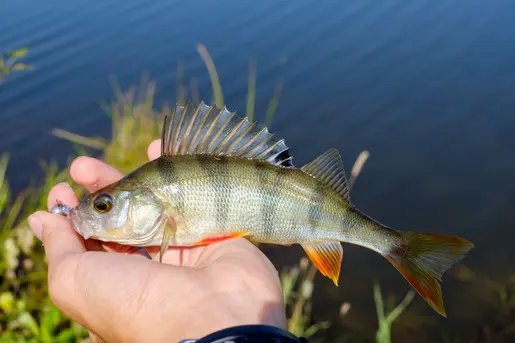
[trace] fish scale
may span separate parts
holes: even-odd
[[[292,244],[306,241],[334,239],[341,237],[340,228],[333,223],[343,220],[343,211],[337,202],[343,203],[335,192],[330,199],[336,202],[332,207],[334,212],[321,213],[323,208],[309,201],[314,197],[316,180],[304,173],[299,172],[292,174],[290,170],[253,160],[217,158],[206,156],[183,156],[173,160],[172,170],[167,175],[174,173],[173,180],[174,188],[180,188],[181,200],[177,208],[184,218],[185,230],[176,234],[176,240],[178,245],[188,245],[208,235],[242,230],[250,232],[251,236],[262,241],[284,244]],[[159,187],[154,193],[164,199],[174,198],[167,187]],[[240,204],[229,217],[229,208],[235,209],[234,204]],[[171,180],[161,179],[164,184],[169,184]],[[317,221],[319,226],[310,226]],[[162,161],[159,167],[164,168]],[[327,187],[326,192],[332,191]],[[329,230],[333,234],[328,236]]]
[[[136,246],[160,246],[160,261],[168,248],[212,244],[242,236],[255,242],[285,245],[300,244],[318,270],[338,285],[343,253],[341,242],[362,246],[377,252],[390,262],[436,312],[446,317],[440,281],[443,274],[472,249],[473,244],[461,237],[396,230],[383,225],[359,210],[351,203],[343,162],[337,150],[330,149],[300,168],[295,166],[289,148],[283,139],[279,139],[262,127],[223,108],[219,109],[202,103],[195,107],[176,105],[169,115],[165,117],[161,139],[162,156],[141,166],[120,180],[89,195],[70,211],[69,217],[75,230],[85,238]]]

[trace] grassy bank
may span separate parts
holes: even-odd
[[[11,194],[5,172],[9,157],[6,153],[0,161],[0,342],[84,342],[88,341],[86,330],[64,316],[52,305],[47,292],[46,265],[41,245],[32,235],[26,223],[26,215],[38,209],[46,209],[46,199],[49,189],[58,182],[68,181],[80,196],[85,191],[71,183],[67,169],[61,170],[54,161],[44,165],[46,178],[18,194]],[[158,109],[154,102],[155,84],[145,81],[138,87],[125,92],[115,88],[116,102],[103,107],[112,120],[112,133],[110,139],[85,137],[55,128],[54,134],[75,144],[77,148],[77,154],[87,153],[93,150],[100,153],[101,159],[127,173],[147,161],[146,153],[149,142],[160,136],[162,119],[168,108],[166,104]],[[280,270],[289,328],[292,333],[310,338],[312,342],[328,342],[324,333],[335,323],[327,322],[314,322],[312,312],[312,300],[316,270],[307,258],[303,258],[296,265]],[[481,337],[472,341],[449,335],[442,335],[442,341],[455,343],[468,342],[495,342],[497,338],[509,337],[515,329],[515,281],[492,283],[493,297],[497,315],[494,323],[484,324],[492,327],[490,341]],[[341,343],[373,341],[380,343],[391,343],[392,329],[414,297],[413,291],[394,303],[384,300],[378,284],[369,296],[374,297],[377,309],[377,330],[366,337],[360,337],[352,332],[342,333],[335,342]],[[213,93],[210,101],[220,107],[225,104],[221,84],[214,64],[205,48],[199,45],[199,53],[205,62],[212,85]],[[195,86],[185,86],[181,76],[178,81],[177,101],[183,103],[189,100],[196,104],[201,98]],[[246,110],[250,117],[254,117],[255,91],[255,65],[250,63],[248,100]],[[369,155],[365,150],[358,158],[352,168],[349,180],[350,186],[354,184]],[[280,84],[265,114],[267,125],[271,124],[280,98]],[[339,310],[343,321],[352,307],[350,303],[334,304],[334,309]]]

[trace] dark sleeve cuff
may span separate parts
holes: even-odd
[[[308,343],[307,339],[295,336],[289,332],[276,327],[264,325],[243,325],[224,329],[210,334],[200,339],[183,340],[179,343],[260,343],[283,343]]]

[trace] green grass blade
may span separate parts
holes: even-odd
[[[52,134],[58,137],[69,141],[75,143],[88,147],[101,150],[105,149],[108,145],[107,142],[99,138],[90,138],[79,135],[62,129],[54,128],[52,130]]]
[[[220,83],[219,77],[216,70],[215,65],[207,50],[205,46],[201,44],[197,45],[197,49],[203,60],[208,70],[212,85],[213,93],[216,106],[221,110],[224,106],[224,101],[221,84]]]
[[[20,214],[22,209],[22,207],[24,200],[24,194],[20,194],[17,198],[12,206],[10,207],[9,212],[5,221],[2,225],[4,229],[10,230],[10,229],[14,228],[15,225],[14,225]]]
[[[28,52],[28,48],[21,48],[14,51],[11,51],[7,52],[7,55],[12,58],[15,59],[19,59],[25,56]]]
[[[6,206],[9,200],[10,196],[8,183],[5,177],[8,164],[9,156],[10,155],[6,153],[5,152],[0,159],[0,213],[1,215]]]
[[[404,311],[410,303],[411,303],[415,296],[415,292],[411,289],[405,296],[400,304],[395,307],[387,316],[387,320],[389,323],[393,323]]]
[[[269,104],[266,114],[264,126],[269,127],[272,121],[275,114],[275,112],[277,108],[283,85],[281,81],[276,87],[275,90],[274,95],[270,101]]]
[[[255,106],[256,88],[256,62],[252,60],[249,64],[249,71],[248,92],[247,101],[246,116],[248,117],[249,121],[253,121],[254,115]]]
[[[184,106],[185,102],[186,102],[183,85],[183,67],[181,63],[178,63],[177,68],[177,101],[179,105]]]
[[[377,283],[374,283],[374,297],[376,305],[376,311],[378,320],[380,323],[384,321],[385,317],[384,312],[384,307],[383,300],[381,292],[380,287]]]
[[[36,321],[32,316],[31,314],[27,312],[23,312],[20,316],[18,320],[22,326],[30,331],[34,336],[39,337],[40,335],[40,331]]]
[[[198,87],[198,83],[196,79],[194,78],[193,77],[190,81],[190,86],[192,97],[192,99],[193,105],[197,105],[200,104],[200,97]]]

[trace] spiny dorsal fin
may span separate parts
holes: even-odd
[[[243,157],[253,159],[265,160],[272,164],[288,167],[292,167],[292,157],[283,139],[279,140],[264,127],[260,127],[254,122],[249,122],[248,118],[237,117],[235,112],[229,112],[225,106],[221,111],[213,106],[208,106],[201,102],[197,107],[193,107],[189,104],[185,106],[175,105],[170,114],[165,116],[162,134],[162,156],[213,154],[217,155]]]
[[[350,197],[348,189],[347,180],[342,159],[339,153],[336,149],[330,149],[309,163],[301,167],[302,170],[314,177],[318,180],[330,186],[350,203]]]

